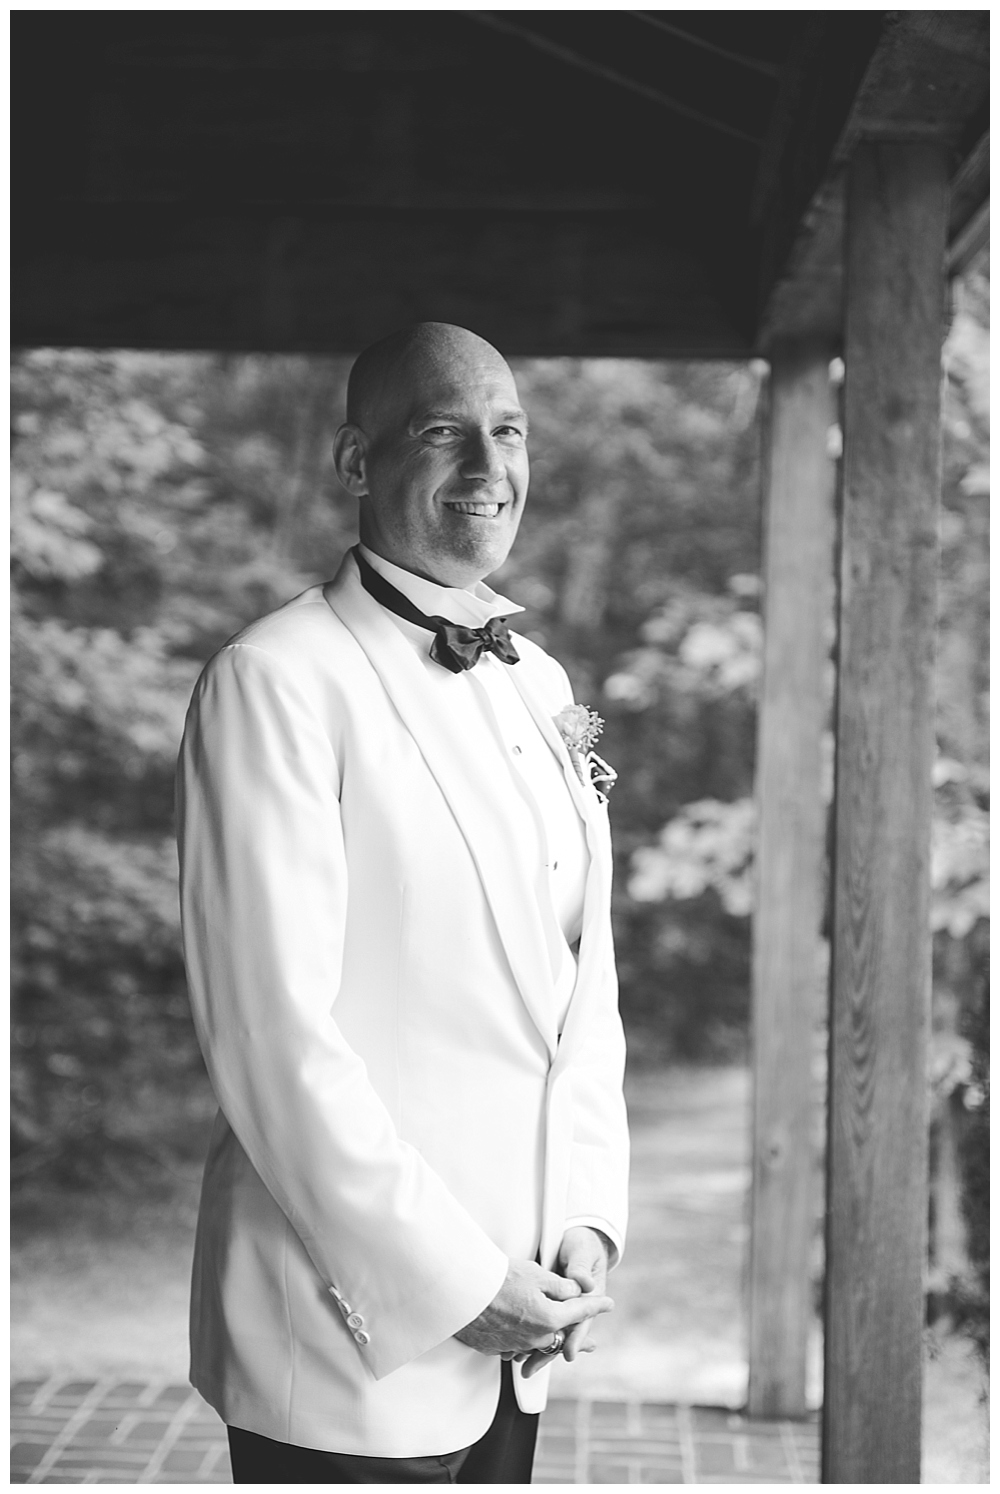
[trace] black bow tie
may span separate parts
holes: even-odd
[[[353,552],[359,568],[362,585],[383,606],[413,624],[436,634],[430,650],[431,658],[452,672],[457,673],[473,668],[484,651],[492,652],[505,663],[511,665],[519,661],[505,618],[491,618],[485,626],[477,628],[451,622],[439,616],[427,616],[370,565],[356,547]]]

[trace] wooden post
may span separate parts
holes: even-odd
[[[945,151],[933,143],[864,143],[858,146],[849,170],[847,217],[843,499],[838,686],[834,893],[831,989],[831,1058],[823,1468],[824,1483],[920,1481],[923,1291],[926,1248],[928,1099],[925,1060],[930,996],[929,836],[932,801],[932,683],[940,458],[940,402],[947,183]]]
[[[814,1147],[813,1043],[821,1006],[819,947],[824,889],[824,808],[821,789],[821,744],[830,709],[827,661],[832,620],[835,463],[830,452],[830,433],[838,418],[829,372],[832,349],[822,340],[778,344],[772,351],[765,505],[763,683],[758,721],[757,760],[758,841],[753,946],[753,1020],[754,1126],[749,1305],[749,1414],[774,1417],[803,1415],[806,1409],[806,1354],[810,1322],[810,1256],[818,1196]]]

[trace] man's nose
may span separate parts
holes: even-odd
[[[484,483],[492,483],[501,479],[504,475],[506,468],[496,442],[488,430],[470,433],[464,445],[460,469],[461,475],[466,478],[478,480]]]

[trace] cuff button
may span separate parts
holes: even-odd
[[[360,1314],[352,1313],[346,1319],[348,1326],[352,1329],[361,1329],[364,1325],[364,1319]]]
[[[359,1330],[354,1333],[354,1338],[359,1345],[364,1346],[370,1342],[370,1336],[364,1331]]]

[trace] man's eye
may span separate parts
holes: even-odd
[[[453,431],[451,427],[443,426],[439,426],[426,429],[423,435],[436,438],[446,438],[452,435]]]
[[[511,426],[502,426],[496,430],[494,434],[505,439],[509,439],[513,438],[522,440],[526,439],[526,433],[517,427]]]

